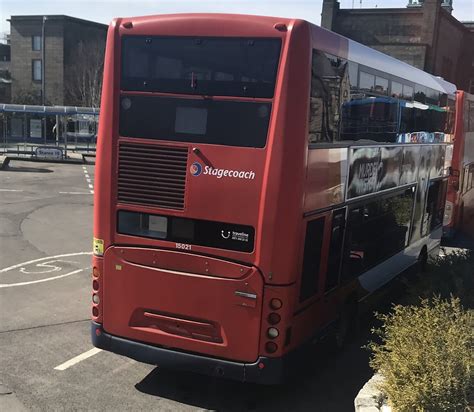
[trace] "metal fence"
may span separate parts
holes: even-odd
[[[97,136],[99,109],[95,108],[63,106],[43,106],[0,104],[0,154],[7,154],[11,156],[38,158],[42,157],[68,159],[72,153],[87,154],[95,153]]]

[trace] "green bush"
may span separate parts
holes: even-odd
[[[452,252],[444,256],[436,258],[434,261],[430,262],[427,273],[422,274],[416,283],[408,282],[408,288],[407,303],[417,304],[420,297],[425,298],[431,298],[434,296],[439,296],[444,299],[449,299],[452,294],[459,298],[463,307],[471,309],[474,309],[474,251],[462,251]]]
[[[373,369],[380,372],[384,379],[379,388],[388,398],[390,405],[397,411],[464,411],[468,404],[469,392],[472,388],[474,359],[472,351],[474,343],[473,323],[473,312],[464,310],[458,298],[442,299],[437,297],[430,300],[422,300],[420,306],[394,306],[392,314],[376,315],[382,322],[381,328],[372,330],[380,338],[380,343],[372,342],[368,346],[372,353],[370,364]]]

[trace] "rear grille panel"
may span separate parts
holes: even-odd
[[[118,188],[118,202],[176,209],[184,210],[186,177],[188,154],[188,149],[184,147],[176,147],[152,145],[125,143],[121,143],[119,147]]]

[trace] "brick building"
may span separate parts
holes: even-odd
[[[11,16],[10,23],[11,64],[10,68],[12,79],[12,101],[19,103],[41,104],[70,105],[84,105],[77,99],[77,94],[74,90],[78,70],[86,70],[88,65],[95,64],[88,52],[96,49],[100,55],[100,64],[102,64],[107,29],[106,25],[62,15],[49,15],[47,16]],[[44,100],[41,96],[44,88]]]
[[[323,4],[321,25],[326,28],[373,48],[435,75],[440,76],[453,83],[459,88],[474,93],[474,22],[460,22],[451,15],[453,5],[451,0],[410,0],[406,8],[343,9],[341,9],[338,0],[323,0]]]

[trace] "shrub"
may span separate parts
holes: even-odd
[[[430,263],[427,273],[424,273],[416,283],[408,282],[408,289],[407,302],[414,304],[419,303],[419,297],[426,298],[430,298],[434,296],[439,296],[444,299],[449,299],[452,294],[459,298],[463,307],[471,309],[474,309],[474,251],[467,250],[453,252],[441,257],[439,257]]]
[[[388,396],[389,402],[396,411],[462,411],[467,407],[469,391],[472,387],[474,359],[472,352],[474,342],[473,323],[473,313],[462,308],[459,299],[451,297],[448,301],[437,297],[430,300],[422,300],[420,306],[394,306],[392,313],[387,315],[376,315],[382,322],[381,328],[372,330],[380,339],[380,343],[371,342],[368,346],[372,353],[370,364],[373,369],[380,372],[384,379],[380,385],[380,390]]]

